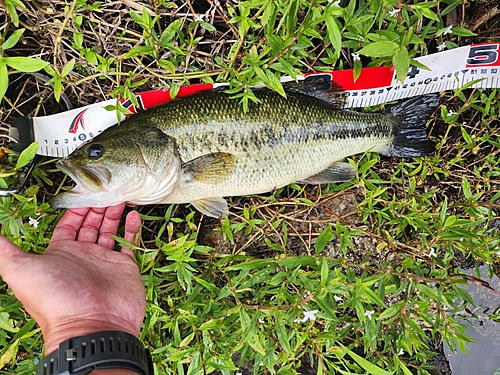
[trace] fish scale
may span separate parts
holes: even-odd
[[[290,94],[285,98],[274,92],[265,90],[254,92],[263,104],[249,103],[249,110],[245,113],[240,103],[227,95],[215,92],[209,92],[198,94],[190,100],[181,99],[141,114],[148,124],[155,126],[176,139],[182,160],[190,160],[210,152],[221,151],[224,147],[235,148],[230,151],[244,151],[246,146],[250,152],[269,146],[276,146],[280,144],[317,141],[345,140],[354,139],[359,137],[378,138],[384,143],[390,142],[394,124],[392,120],[378,113],[368,114],[324,108],[318,105],[318,101],[305,95]]]
[[[132,116],[120,125],[108,129],[77,150],[59,165],[84,187],[60,195],[51,202],[56,207],[85,207],[86,197],[97,194],[111,185],[116,192],[117,199],[135,204],[162,203],[192,203],[200,212],[218,218],[227,214],[227,205],[223,197],[259,194],[299,181],[318,184],[351,180],[355,175],[354,166],[339,161],[350,155],[371,151],[387,155],[404,157],[430,155],[435,149],[425,133],[425,122],[440,102],[436,95],[413,98],[394,106],[382,113],[361,113],[338,109],[334,99],[326,101],[324,92],[317,98],[312,91],[301,91],[295,87],[285,97],[266,89],[253,91],[260,103],[249,102],[248,111],[244,111],[241,103],[222,92],[208,91],[178,100]],[[129,186],[135,182],[131,170],[145,161],[145,169],[156,170],[147,183],[159,185],[134,189]],[[143,140],[138,129],[158,129],[158,142]],[[153,163],[164,154],[179,161],[162,166]],[[92,174],[116,176],[98,186],[93,181]],[[96,158],[85,157],[91,147],[103,148],[103,153]],[[116,138],[129,146],[116,149]],[[162,168],[169,180],[165,183],[161,181]],[[175,144],[175,149],[165,149],[165,145]],[[122,155],[119,162],[114,153]],[[164,156],[162,160],[173,160]]]
[[[144,112],[148,121],[176,140],[182,161],[187,161],[213,152],[228,152],[236,155],[236,170],[232,176],[218,184],[182,184],[168,197],[169,203],[187,203],[197,196],[211,197],[259,194],[304,179],[321,171],[344,157],[371,149],[376,152],[387,148],[392,139],[393,120],[380,114],[367,114],[324,108],[324,104],[320,106],[315,98],[294,93],[285,98],[276,93],[267,90],[254,92],[262,104],[250,103],[248,111],[244,112],[240,103],[221,93],[210,92],[198,94],[192,101],[182,99],[152,111]]]

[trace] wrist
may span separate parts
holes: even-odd
[[[117,331],[102,331],[71,338],[60,343],[56,350],[46,355],[39,363],[37,375],[85,375],[89,374],[98,375],[152,375],[154,371],[150,353],[136,337],[128,333]]]
[[[125,322],[120,322],[115,319],[113,322],[104,320],[90,319],[80,319],[76,321],[72,319],[73,320],[59,322],[58,324],[51,327],[42,327],[42,331],[45,344],[45,355],[49,354],[58,349],[60,343],[71,338],[88,335],[96,332],[107,331],[119,331],[129,333],[137,338],[139,335],[139,329],[132,328],[130,325]]]

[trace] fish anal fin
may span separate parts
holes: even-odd
[[[344,182],[352,180],[356,175],[356,168],[348,163],[342,162],[336,162],[331,165],[327,168],[322,171],[303,180],[301,182],[312,184],[321,184],[335,182]]]
[[[230,153],[217,152],[204,155],[187,162],[182,167],[182,172],[186,174],[198,182],[209,184],[217,184],[225,180],[235,171],[236,159],[235,155]]]
[[[229,211],[227,203],[225,199],[221,197],[214,198],[208,198],[197,200],[190,203],[199,211],[207,216],[216,218],[220,219],[228,215]]]

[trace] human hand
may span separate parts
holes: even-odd
[[[104,330],[115,330],[127,332],[138,337],[145,312],[145,289],[133,254],[128,248],[122,247],[120,252],[114,251],[115,242],[109,234],[116,234],[124,208],[123,204],[116,207],[67,210],[55,228],[51,241],[43,255],[31,254],[25,252],[6,238],[0,236],[0,275],[12,290],[41,328],[45,343],[45,353],[50,353],[58,348],[59,343],[70,338]],[[139,231],[141,223],[139,215],[135,210],[127,214],[124,238],[134,244],[138,244],[139,239],[134,236]]]

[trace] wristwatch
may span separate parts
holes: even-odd
[[[142,375],[154,375],[152,359],[150,353],[137,338],[130,334],[119,331],[102,331],[83,336],[72,338],[60,343],[58,349],[43,358],[38,365],[37,375],[85,375],[94,370],[109,369],[128,369],[136,372]]]

